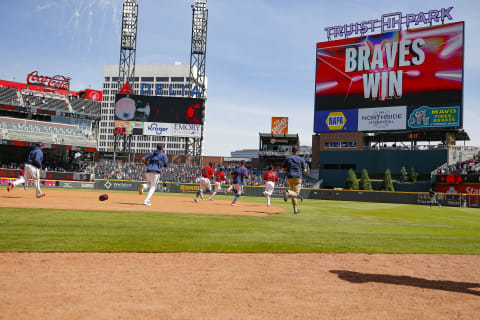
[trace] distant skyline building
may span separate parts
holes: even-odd
[[[196,87],[190,90],[189,86],[190,66],[176,62],[169,65],[162,64],[140,65],[135,65],[135,78],[133,90],[135,95],[140,95],[178,97],[190,97],[191,93],[195,93]],[[98,150],[104,152],[114,152],[114,133],[115,107],[115,95],[119,92],[118,83],[118,65],[104,65],[103,96],[99,134]],[[146,153],[152,151],[159,142],[165,145],[165,151],[167,155],[185,155],[185,138],[179,137],[135,136],[131,139],[131,153]]]

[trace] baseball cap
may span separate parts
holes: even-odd
[[[245,164],[246,163],[245,160],[241,160],[240,162],[241,164]]]
[[[163,150],[163,145],[161,144],[157,144],[157,150]]]
[[[292,152],[297,152],[298,151],[298,147],[297,146],[293,146],[292,148]]]
[[[36,142],[35,145],[39,147],[44,146],[45,146],[45,144],[41,142]]]

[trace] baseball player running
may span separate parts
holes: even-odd
[[[297,155],[298,147],[294,146],[292,149],[292,154],[287,158],[285,160],[283,164],[282,171],[286,172],[289,189],[284,192],[284,199],[285,203],[288,199],[288,196],[291,196],[294,214],[300,213],[300,209],[298,209],[297,202],[302,186],[302,174],[307,172],[307,166],[305,161],[303,157]]]
[[[144,205],[151,206],[150,200],[154,193],[157,185],[159,181],[162,167],[167,167],[168,163],[168,159],[163,150],[163,145],[159,144],[157,146],[157,150],[153,151],[146,155],[142,158],[142,162],[147,166],[147,173],[145,174],[148,184],[142,184],[138,191],[141,196],[144,190],[148,188],[148,193],[146,198],[144,201]]]
[[[233,185],[228,190],[228,192],[232,191],[235,193],[235,197],[231,204],[233,206],[235,206],[237,201],[241,194],[243,190],[244,178],[248,176],[248,171],[245,167],[245,162],[243,159],[240,164],[241,165],[237,167],[232,171]]]
[[[194,199],[195,203],[198,203],[198,198],[199,196],[202,200],[203,198],[203,192],[205,189],[205,192],[209,194],[211,185],[210,178],[213,178],[214,174],[214,172],[212,168],[213,164],[214,163],[209,163],[209,165],[202,168],[201,173],[201,175],[199,189]]]
[[[262,193],[266,196],[267,200],[267,206],[271,205],[270,199],[273,193],[274,187],[275,189],[275,184],[279,177],[278,176],[277,172],[272,169],[274,168],[270,166],[266,172],[265,173],[263,178],[265,181],[265,191]]]
[[[43,153],[44,144],[39,142],[35,144],[35,147],[29,153],[24,169],[24,176],[20,176],[20,178],[9,184],[6,190],[10,192],[14,187],[26,182],[31,179],[34,180],[34,184],[36,189],[36,197],[41,198],[47,196],[40,190],[40,170],[42,169]]]
[[[221,185],[223,181],[225,181],[224,169],[223,168],[219,168],[217,172],[215,174],[215,188],[213,192],[211,194],[209,198],[209,200],[213,200],[213,199],[217,192],[221,190]]]

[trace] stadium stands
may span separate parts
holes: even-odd
[[[0,117],[0,129],[6,129],[7,132],[2,132],[2,137],[6,139],[15,140],[37,141],[41,141],[45,143],[62,144],[67,144],[85,147],[96,147],[96,140],[94,136],[81,128],[77,125],[65,124],[39,121],[22,119],[5,117]]]
[[[99,179],[137,180],[145,180],[146,166],[140,163],[132,163],[114,162],[107,160],[101,162],[97,162],[95,168],[95,177]],[[201,168],[199,167],[179,165],[171,165],[163,170],[161,177],[161,181],[188,183],[197,183],[200,176]],[[246,181],[246,185],[255,186],[264,186],[263,176],[265,171],[253,169],[255,170],[249,170],[250,178]],[[288,185],[285,174],[282,172],[278,172],[279,176],[279,180],[276,185],[280,187],[287,187]],[[227,180],[227,184],[231,184],[231,172],[234,167],[225,167],[225,175]],[[311,181],[304,178],[304,187],[308,188],[312,186],[319,181]]]
[[[73,98],[70,102],[74,112],[77,113],[83,113],[96,115],[100,115],[100,112],[101,102],[91,100],[77,99]]]
[[[12,103],[19,104],[20,101],[18,101],[17,93],[16,89],[0,87],[0,102],[5,103]]]

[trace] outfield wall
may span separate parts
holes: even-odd
[[[428,205],[429,203],[429,195],[425,192],[396,192],[352,190],[318,189],[303,188],[301,192],[304,199],[369,202]],[[63,181],[47,180],[42,180],[42,186],[52,188],[81,189],[99,190],[104,193],[111,191],[137,191],[145,181],[137,181],[102,179],[98,179],[94,182]],[[437,199],[440,205],[461,207],[459,206],[480,207],[480,195],[476,194],[469,195],[454,193],[437,193]],[[157,192],[168,193],[181,193],[194,194],[198,191],[199,185],[191,183],[160,182],[157,186]],[[263,191],[266,189],[262,186],[244,186],[243,195],[257,197],[263,197]],[[285,187],[275,187],[273,197],[282,198]],[[0,178],[0,184],[5,186],[14,178]],[[227,186],[225,186],[216,194],[221,195],[227,195]],[[33,187],[33,181],[28,181],[28,187]],[[232,193],[228,194],[233,197]]]

